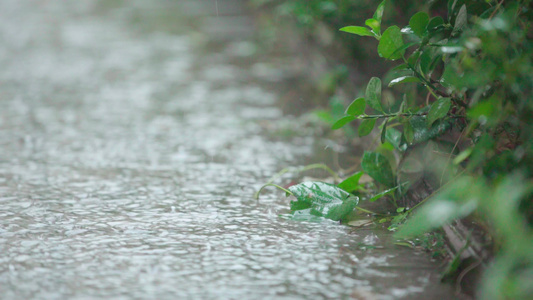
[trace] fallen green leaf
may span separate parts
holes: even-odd
[[[291,201],[291,210],[294,211],[309,209],[309,214],[337,221],[342,219],[355,209],[360,199],[351,195],[351,194],[336,186],[331,184],[320,182],[305,182],[289,187],[289,189],[297,199],[296,201]]]

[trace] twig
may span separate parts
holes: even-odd
[[[488,20],[490,20],[494,17],[496,13],[499,9],[504,1],[505,0],[501,0],[497,5],[495,9],[489,17]]]
[[[375,119],[386,118],[390,118],[398,116],[412,117],[413,116],[424,116],[428,114],[427,112],[422,112],[424,113],[398,113],[392,114],[372,115],[365,115],[359,116],[355,119]],[[464,118],[464,116],[452,114],[448,114],[447,116],[453,118]]]
[[[469,266],[464,270],[460,273],[456,281],[456,292],[455,290],[456,296],[463,293],[462,292],[461,283],[464,277],[472,270],[479,266],[482,262],[480,261],[476,261],[476,263],[474,263]]]

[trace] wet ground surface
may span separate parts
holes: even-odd
[[[313,138],[266,139],[259,123],[284,118],[275,104],[280,94],[273,86],[282,85],[283,75],[267,61],[253,60],[252,23],[239,1],[125,1],[0,1],[0,299],[86,299],[90,298],[139,299],[401,299],[453,299],[451,287],[439,284],[437,265],[424,254],[393,245],[389,232],[381,229],[353,229],[333,222],[311,223],[284,220],[277,215],[287,212],[288,200],[276,192],[266,192],[259,202],[252,199],[253,192],[274,173],[287,166],[293,166],[316,156]]]

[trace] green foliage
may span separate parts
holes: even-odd
[[[443,118],[447,115],[449,111],[451,106],[451,102],[450,98],[440,98],[432,104],[427,117],[427,123],[428,127],[432,127],[430,126],[436,121]]]
[[[383,110],[381,104],[381,81],[380,79],[376,77],[372,77],[368,83],[365,95],[366,101],[369,106],[375,110],[378,111],[382,112]]]
[[[423,37],[423,36],[427,31],[427,26],[429,22],[429,16],[427,13],[423,12],[419,12],[414,15],[411,18],[409,22],[409,26],[413,33],[419,37]]]
[[[414,76],[401,76],[390,81],[388,87],[391,87],[397,84],[404,83],[416,82],[417,83],[421,81],[416,77]]]
[[[340,29],[342,31],[354,34],[361,36],[373,36],[380,41],[381,35],[381,23],[386,1],[387,0],[383,0],[378,6],[372,18],[365,21],[365,25],[369,27],[368,28],[360,26],[347,26]]]
[[[364,173],[361,171],[352,175],[343,181],[337,186],[347,192],[351,193],[358,190],[363,187],[359,183],[360,178],[361,178]]]
[[[358,129],[358,134],[360,137],[365,136],[371,133],[375,125],[376,121],[376,119],[363,119]]]
[[[452,183],[445,189],[434,197],[429,202],[422,206],[406,225],[402,227],[401,231],[396,235],[399,237],[414,237],[433,229],[435,229],[447,223],[452,220],[469,215],[476,209],[480,200],[480,194],[484,187],[472,177],[465,177]]]
[[[346,111],[347,114],[352,116],[356,117],[360,115],[364,114],[364,113],[366,106],[366,102],[364,98],[357,98],[349,105]]]
[[[379,42],[377,50],[379,55],[385,59],[394,60],[398,59],[402,57],[406,49],[399,50],[404,44],[400,28],[394,25],[386,29]]]
[[[369,135],[382,143],[375,151],[365,153],[361,167],[383,190],[370,200],[385,194],[398,198],[405,195],[407,186],[416,186],[416,181],[429,177],[439,191],[434,197],[411,209],[397,211],[394,217],[383,219],[391,221],[391,230],[406,222],[398,235],[413,236],[474,212],[485,219],[501,252],[485,276],[480,293],[481,299],[525,299],[532,291],[530,281],[533,271],[533,263],[531,258],[533,211],[531,188],[533,173],[533,105],[531,100],[533,83],[531,21],[533,14],[530,1],[456,0],[430,2],[444,4],[444,9],[432,9],[433,4],[422,5],[418,2],[390,8],[395,1],[381,2],[375,10],[364,6],[373,2],[344,0],[335,1],[321,0],[253,0],[265,4],[275,4],[280,15],[293,15],[301,25],[311,28],[321,21],[341,29],[340,39],[351,39],[356,55],[365,55],[364,50],[377,45],[377,52],[386,64],[395,64],[387,75],[381,78],[373,77],[362,91],[366,95],[353,101],[346,110],[335,108],[333,129],[351,129],[350,122],[359,123],[359,136]],[[422,147],[443,159],[403,160],[410,152]],[[344,191],[361,192],[360,175],[354,175],[341,184]],[[409,178],[405,187],[399,188],[397,182],[406,182],[395,172],[410,169],[421,176]],[[390,14],[407,12],[407,19],[395,18]],[[399,157],[404,166],[395,166],[394,156]],[[362,23],[361,12],[373,16]],[[423,147],[434,143],[441,148]]]
[[[392,169],[388,160],[385,156],[379,153],[375,152],[365,152],[361,163],[363,171],[366,173],[379,183],[387,187],[391,187],[395,186],[395,179],[393,174]]]
[[[347,26],[340,29],[340,31],[343,31],[349,33],[355,34],[361,36],[374,36],[375,34],[369,29],[365,27],[357,26]]]
[[[398,189],[398,187],[394,187],[394,188],[389,189],[379,192],[381,193],[376,194],[369,199],[370,202],[373,202],[381,198],[386,196],[391,195]]]
[[[381,3],[373,17],[365,22],[366,28],[347,32],[378,39],[377,53],[385,60],[402,60],[389,74],[388,93],[397,94],[402,101],[388,105],[383,104],[381,79],[373,76],[368,83],[364,99],[359,98],[350,105],[342,122],[342,126],[359,119],[359,136],[370,135],[378,119],[383,119],[379,134],[381,142],[393,147],[401,157],[410,148],[431,141],[438,143],[451,140],[451,145],[440,154],[448,158],[446,163],[436,163],[430,168],[432,176],[444,184],[435,196],[415,208],[416,212],[399,231],[398,236],[417,236],[474,212],[487,218],[494,235],[502,250],[494,265],[487,273],[480,292],[483,299],[522,298],[532,290],[525,282],[524,276],[533,274],[533,237],[531,230],[533,219],[532,191],[533,179],[533,105],[531,100],[533,83],[531,24],[533,13],[530,1],[497,1],[449,0],[447,18],[422,11],[415,13],[403,29],[396,25],[390,26],[381,34],[382,18],[385,2]],[[396,188],[395,167],[390,165],[391,160],[377,152],[365,152],[361,164],[364,171],[385,188],[385,193],[397,192],[399,196],[406,193]],[[392,230],[405,221],[412,210],[399,212],[392,220]],[[366,104],[379,114],[365,115]],[[452,178],[445,174],[463,174]]]
[[[346,116],[338,120],[332,125],[332,129],[339,129],[341,128],[350,122],[356,119],[356,117],[354,116]]]

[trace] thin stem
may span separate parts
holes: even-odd
[[[424,113],[398,113],[392,114],[372,115],[366,115],[358,116],[357,119],[373,119],[386,118],[390,118],[398,116],[412,117],[413,116],[424,116],[428,114],[427,112],[422,112]],[[448,117],[455,118],[463,118],[464,116],[449,114]]]
[[[383,214],[379,214],[366,209],[360,208],[362,207],[357,206],[356,209],[360,210],[366,213],[376,215],[381,215]]]
[[[423,116],[428,114],[426,113],[413,113],[415,114],[407,113],[397,113],[396,114],[392,114],[372,115],[366,115],[358,116],[357,119],[375,119],[386,118],[390,118],[398,116],[405,116],[409,117],[414,116]]]
[[[502,4],[504,1],[505,0],[501,0],[497,5],[497,6],[488,19],[491,20],[495,15],[500,8]]]
[[[444,97],[448,97],[448,95],[444,96],[440,94],[445,94],[440,91],[430,82],[412,66],[405,57],[406,56],[402,55],[403,60],[419,79],[424,82],[429,91],[436,99],[438,98],[435,92]]]
[[[282,187],[278,185],[272,183],[268,183],[264,185],[254,194],[254,198],[257,200],[259,199],[259,195],[264,188],[268,186],[272,186],[284,191],[286,193],[294,196],[294,194],[290,191],[289,190]]]

